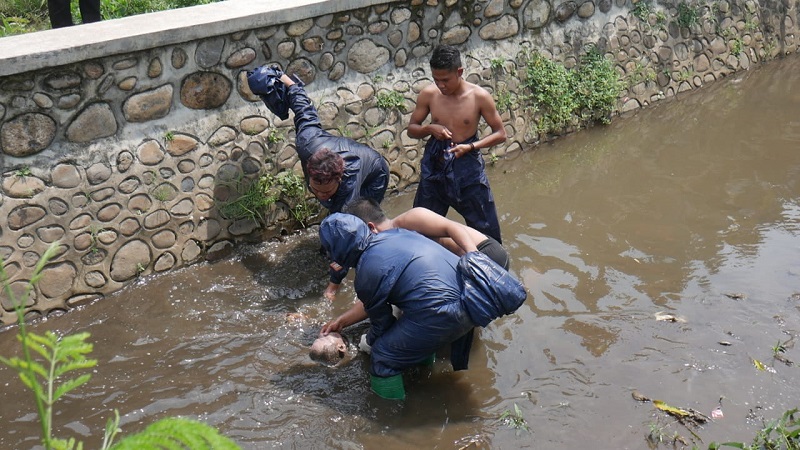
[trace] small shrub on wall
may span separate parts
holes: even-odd
[[[607,60],[596,48],[591,47],[581,59],[576,69],[567,69],[563,64],[550,60],[535,50],[526,50],[520,55],[524,65],[523,92],[520,98],[524,109],[532,113],[536,123],[534,131],[538,133],[558,133],[570,127],[588,126],[594,122],[609,123],[611,116],[617,109],[618,101],[623,85],[619,74],[608,59]]]

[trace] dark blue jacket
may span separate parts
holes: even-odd
[[[334,261],[344,266],[356,267],[355,289],[359,299],[363,302],[371,322],[367,341],[372,347],[372,374],[383,377],[395,375],[424,360],[444,345],[451,344],[451,361],[455,370],[466,369],[473,328],[478,322],[469,315],[474,311],[482,324],[488,314],[501,315],[511,313],[521,305],[525,298],[524,286],[482,253],[472,252],[462,257],[464,274],[459,269],[460,259],[443,247],[418,233],[402,229],[394,229],[375,234],[371,233],[366,224],[355,216],[344,214],[332,214],[320,225],[320,236],[323,246]],[[483,295],[505,296],[508,291],[514,293],[513,299],[479,298]],[[392,304],[404,312],[398,320],[392,314]],[[478,286],[483,280],[507,286]],[[471,306],[465,302],[477,302]]]
[[[323,148],[327,148],[341,156],[345,165],[344,172],[338,191],[329,199],[319,203],[331,212],[340,212],[346,204],[361,197],[373,199],[379,203],[383,200],[389,179],[389,169],[387,163],[380,153],[368,146],[347,138],[333,135],[322,128],[316,109],[307,95],[300,80],[293,78],[296,84],[286,87],[280,79],[282,73],[278,68],[260,67],[248,72],[248,84],[252,92],[260,96],[269,110],[283,119],[288,118],[288,109],[293,110],[296,133],[295,145],[307,183],[309,179],[307,168],[307,161],[314,153]]]

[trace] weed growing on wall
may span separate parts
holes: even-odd
[[[396,109],[404,113],[405,109],[405,99],[403,94],[397,91],[392,90],[388,91],[380,92],[376,95],[377,105],[380,108],[387,110]]]
[[[13,306],[17,316],[19,330],[17,335],[22,348],[22,356],[7,358],[0,356],[0,362],[15,370],[23,384],[32,391],[41,428],[41,442],[45,450],[83,450],[83,443],[72,438],[64,439],[53,435],[54,406],[59,399],[85,384],[91,379],[91,374],[82,372],[97,366],[97,360],[86,358],[94,347],[88,340],[91,334],[84,332],[61,336],[49,330],[43,336],[28,331],[24,316],[27,302],[33,287],[42,278],[42,270],[58,251],[59,243],[52,243],[37,264],[20,298],[16,298],[10,287],[7,275],[0,259],[0,282],[3,290]],[[105,428],[102,450],[181,448],[233,450],[240,448],[235,442],[220,434],[216,429],[201,422],[180,418],[166,418],[153,423],[143,431],[125,438],[115,445],[114,441],[119,431],[119,413],[114,409],[114,419],[109,419]]]
[[[699,24],[699,20],[700,16],[699,11],[699,7],[695,5],[692,5],[686,2],[680,2],[677,7],[677,14],[676,21],[679,26],[686,28],[690,28],[694,25]]]
[[[268,223],[267,214],[276,202],[281,201],[288,206],[294,218],[304,227],[319,211],[315,204],[306,197],[305,180],[291,171],[285,171],[276,175],[264,174],[254,180],[238,180],[230,186],[239,196],[232,201],[223,203],[219,209],[222,217],[231,220],[251,219],[264,224]]]
[[[611,62],[592,46],[587,52],[576,69],[569,70],[561,64],[547,58],[536,51],[525,51],[521,56],[525,66],[525,74],[523,82],[522,106],[533,113],[536,124],[536,131],[540,133],[557,133],[571,126],[586,126],[595,121],[609,123],[612,114],[616,111],[619,95],[623,88],[620,76]]]
[[[636,1],[634,0],[632,11],[633,15],[643,22],[646,22],[650,13],[653,11],[651,0],[640,0]]]

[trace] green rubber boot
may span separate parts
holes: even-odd
[[[435,360],[435,354],[431,354],[429,357],[421,361],[419,364],[421,366],[429,367],[429,368],[433,367]]]
[[[371,390],[384,399],[395,400],[405,400],[405,393],[402,375],[398,374],[390,377],[379,377],[371,374]]]

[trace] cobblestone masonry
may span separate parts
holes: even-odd
[[[454,44],[463,50],[467,79],[493,92],[518,90],[517,55],[522,47],[534,48],[571,68],[585,44],[594,43],[613,60],[629,86],[620,99],[621,111],[630,111],[684,91],[691,90],[762,61],[797,51],[798,0],[705,1],[696,8],[700,21],[689,28],[678,26],[678,2],[657,1],[645,21],[636,18],[630,0],[475,0],[416,0],[409,2],[389,3],[162,47],[3,77],[0,83],[0,160],[3,168],[0,201],[0,253],[14,293],[20,294],[41,255],[50,243],[60,241],[59,255],[45,267],[42,279],[27,302],[30,317],[60,313],[112,293],[140,275],[166,271],[222,254],[238,241],[269,238],[293,226],[285,207],[278,205],[271,211],[267,227],[251,221],[227,221],[219,215],[218,204],[236,196],[236,181],[286,169],[298,170],[291,120],[281,121],[268,112],[246,86],[245,70],[271,62],[299,75],[307,84],[327,129],[370,144],[385,156],[391,167],[390,189],[402,189],[416,181],[422,142],[408,137],[405,130],[415,96],[430,80],[428,57],[436,43]],[[533,146],[539,138],[526,131],[531,125],[522,111],[504,111],[503,117],[509,137],[505,146],[491,150],[499,156]],[[389,91],[402,92],[407,108],[387,110],[376,106],[380,93]],[[4,291],[0,296],[0,327],[14,321],[11,302]],[[493,70],[499,60],[505,70]]]

